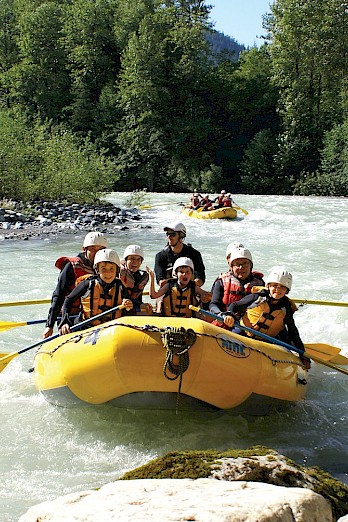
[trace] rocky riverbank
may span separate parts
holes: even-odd
[[[42,520],[53,522],[73,521],[77,522],[112,521],[149,521],[250,522],[348,522],[348,488],[318,468],[305,468],[273,450],[261,447],[255,447],[245,450],[230,450],[223,453],[216,451],[176,452],[170,453],[126,474],[118,481],[105,485],[99,489],[70,494],[52,501],[45,502],[31,508],[20,518],[18,522],[35,522]]]
[[[97,230],[110,234],[133,227],[149,228],[149,226],[141,224],[141,216],[137,209],[122,209],[110,203],[103,203],[94,205],[90,204],[81,205],[76,203],[64,205],[58,202],[36,202],[23,204],[22,202],[10,201],[3,201],[0,206],[0,240],[20,240],[39,239],[56,236],[60,234],[75,234],[79,232],[87,232],[91,230]]]

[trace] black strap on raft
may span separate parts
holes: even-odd
[[[176,411],[178,411],[179,396],[181,392],[182,378],[183,374],[187,369],[189,365],[189,356],[188,352],[190,348],[196,341],[196,333],[191,329],[186,330],[182,327],[179,328],[169,327],[160,333],[163,345],[166,350],[166,357],[163,372],[165,377],[170,380],[175,380],[179,377],[180,378],[179,382],[177,398],[177,406]],[[168,375],[169,371],[173,376]],[[173,362],[175,357],[177,362]]]

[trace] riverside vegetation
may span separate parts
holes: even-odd
[[[2,175],[0,197],[27,201],[37,198],[48,201],[95,202],[107,191],[146,188],[151,191],[189,191],[196,187],[208,192],[220,191],[222,185],[229,191],[261,194],[348,195],[348,103],[347,90],[348,60],[347,45],[348,15],[345,2],[309,0],[275,0],[264,20],[265,42],[260,48],[253,47],[233,56],[228,52],[217,53],[211,43],[214,36],[208,5],[202,0],[90,0],[3,0],[0,6],[0,168]]]

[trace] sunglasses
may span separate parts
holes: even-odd
[[[167,237],[175,237],[177,233],[178,232],[168,232],[166,233]]]

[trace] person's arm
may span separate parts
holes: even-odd
[[[205,282],[206,278],[205,270],[205,266],[200,252],[192,247],[187,249],[189,250],[184,254],[188,257],[192,259],[194,266],[194,272],[195,282],[198,286],[202,286]]]
[[[224,306],[222,301],[223,295],[223,287],[221,279],[217,279],[213,284],[212,291],[212,297],[210,303],[209,310],[213,313],[217,315],[222,315]]]
[[[305,348],[300,336],[299,332],[294,320],[293,313],[290,306],[287,306],[285,320],[286,330],[287,328],[288,339],[289,343],[294,345],[297,348],[301,350],[305,351]]]
[[[196,285],[195,288],[195,294],[199,296],[200,296],[202,304],[203,303],[209,303],[211,300],[212,295],[211,293],[207,291],[202,289],[200,286]]]
[[[152,271],[149,267],[145,267],[150,277],[150,288],[149,292],[150,298],[155,299],[159,297],[160,297],[166,293],[169,287],[168,283],[164,284],[157,292],[155,289],[155,283],[154,285],[155,275],[153,269]]]
[[[62,318],[60,323],[58,327],[60,335],[63,335],[69,333],[71,324],[69,317],[72,306],[75,301],[86,295],[89,289],[90,285],[90,278],[82,281],[73,289],[71,293],[67,295],[64,301],[62,312]]]
[[[260,294],[258,293],[251,294],[245,295],[243,298],[230,304],[227,310],[232,314],[239,318],[243,316],[247,308],[259,298]]]
[[[166,282],[167,277],[167,273],[168,261],[166,254],[164,250],[163,250],[155,255],[155,263],[154,270],[156,277],[157,284],[158,284],[162,285],[165,280]]]
[[[41,337],[46,338],[52,335],[53,331],[54,325],[59,315],[63,305],[65,297],[69,293],[69,289],[73,284],[75,280],[75,275],[74,270],[72,265],[69,261],[60,273],[58,279],[57,285],[52,295],[51,303],[46,324],[46,328],[43,333]]]

